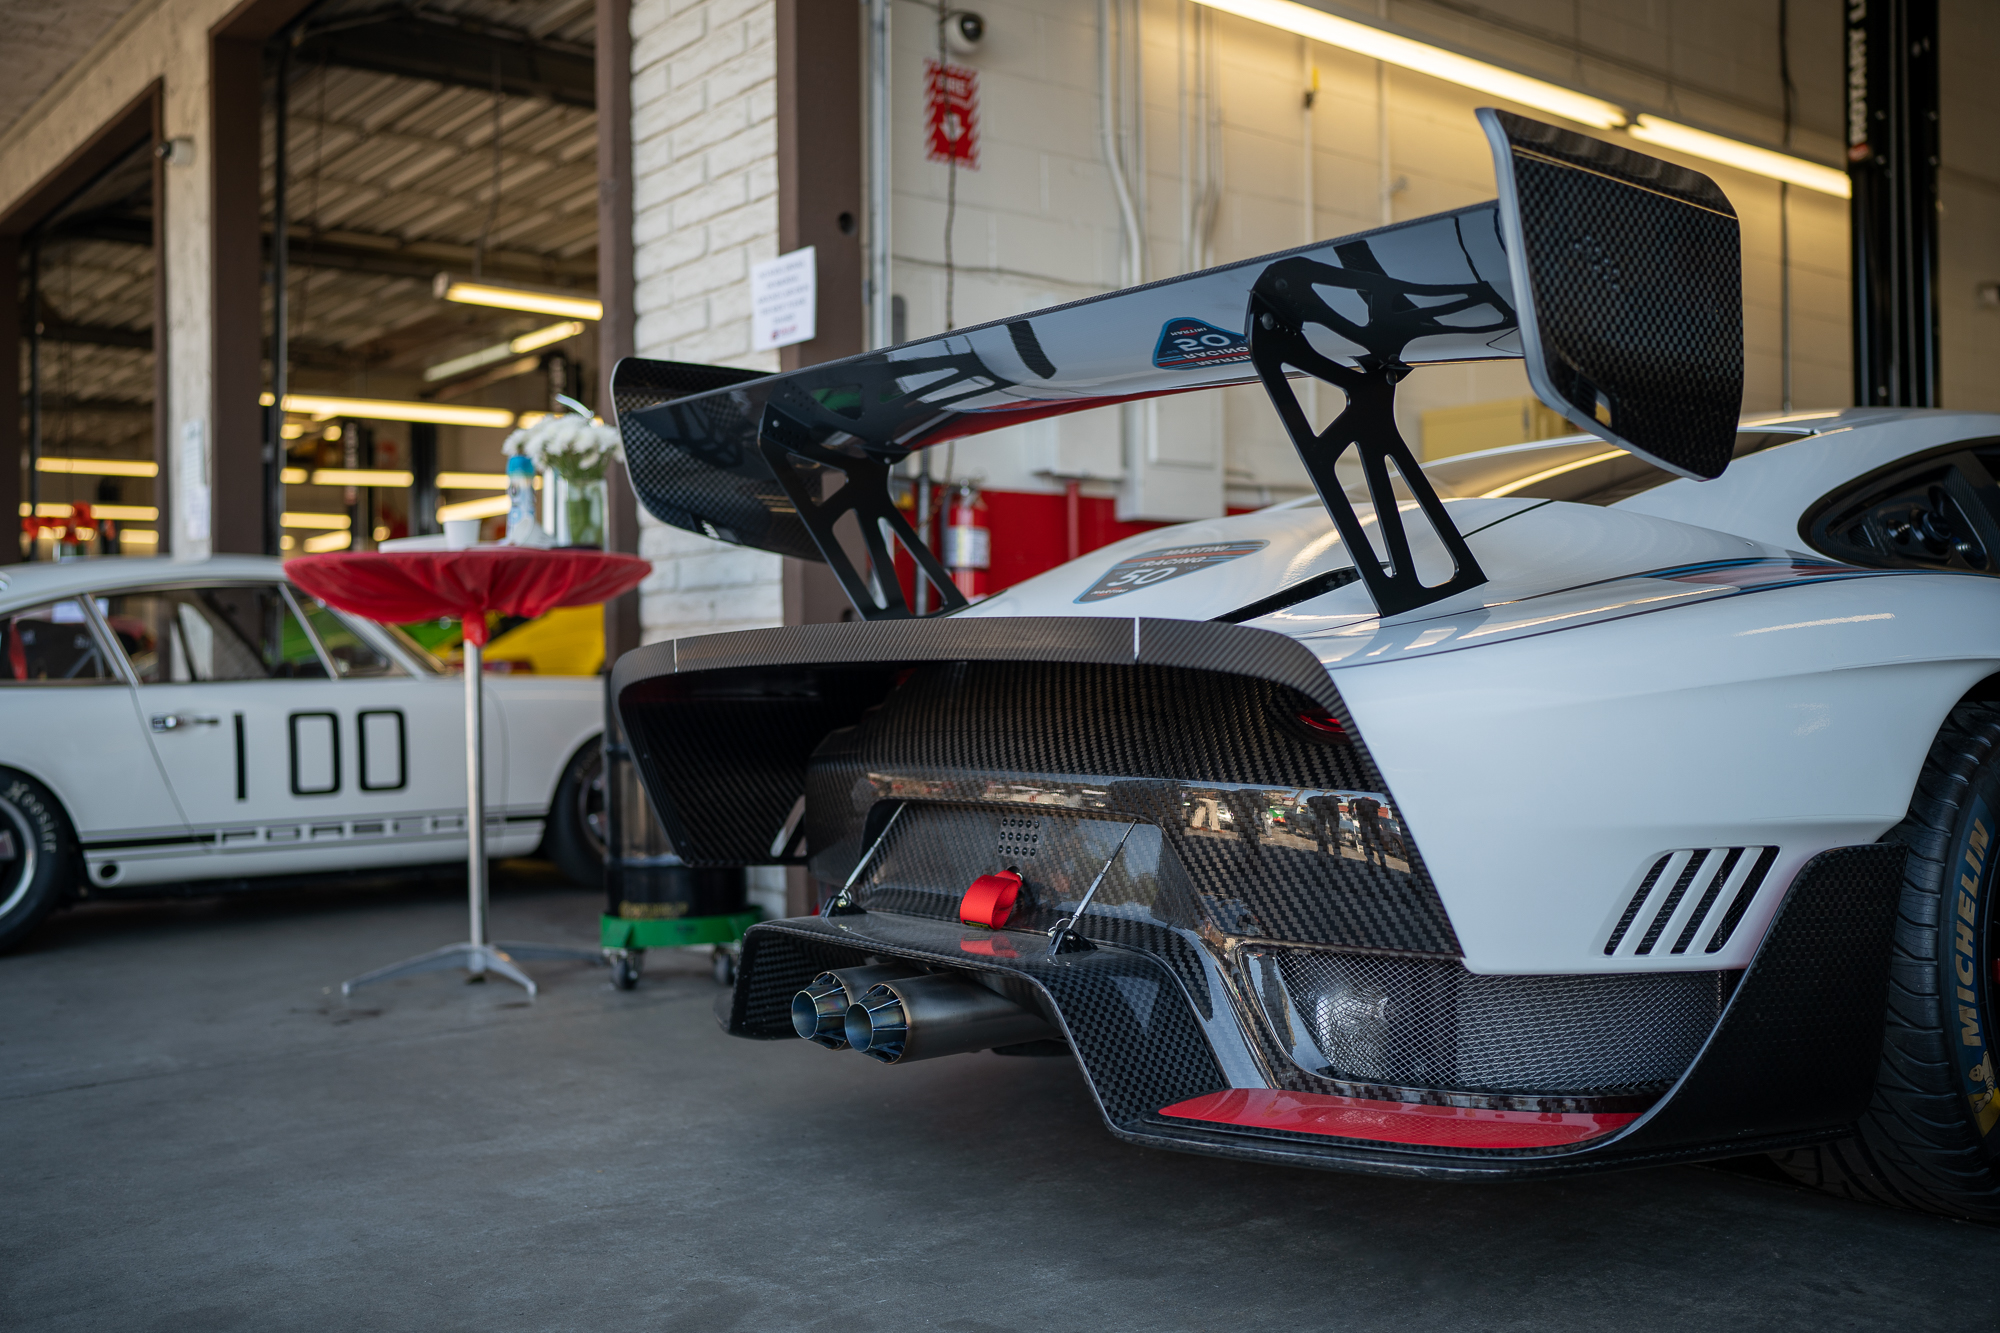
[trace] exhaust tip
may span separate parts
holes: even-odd
[[[807,988],[795,994],[791,1004],[792,1024],[797,1036],[829,1050],[838,1050],[847,1046],[844,1017],[850,1002],[846,988],[832,972],[821,973]]]
[[[872,1059],[885,1063],[895,1063],[903,1057],[909,1034],[909,1021],[903,1002],[887,985],[876,984],[845,1011],[843,1026],[846,1043]]]

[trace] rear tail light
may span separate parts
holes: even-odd
[[[1347,733],[1342,723],[1323,708],[1313,707],[1296,714],[1297,720],[1321,735],[1343,739],[1347,739]]]

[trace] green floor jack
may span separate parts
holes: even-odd
[[[746,872],[740,868],[689,868],[676,856],[647,799],[631,763],[630,752],[612,718],[608,719],[596,823],[604,840],[607,907],[601,919],[601,941],[616,988],[630,990],[639,983],[645,950],[710,945],[717,984],[733,986],[743,933],[761,918],[761,911],[746,904]]]

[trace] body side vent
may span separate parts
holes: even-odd
[[[1615,957],[1644,957],[1664,953],[1681,956],[1698,946],[1703,953],[1715,953],[1725,945],[1776,860],[1776,847],[1674,849],[1652,861],[1641,876],[1628,903],[1604,945],[1604,954]]]

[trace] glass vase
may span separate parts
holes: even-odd
[[[604,543],[606,500],[606,483],[602,477],[592,480],[570,481],[563,487],[564,493],[560,498],[563,531],[560,538],[561,544],[573,546],[602,548]]]

